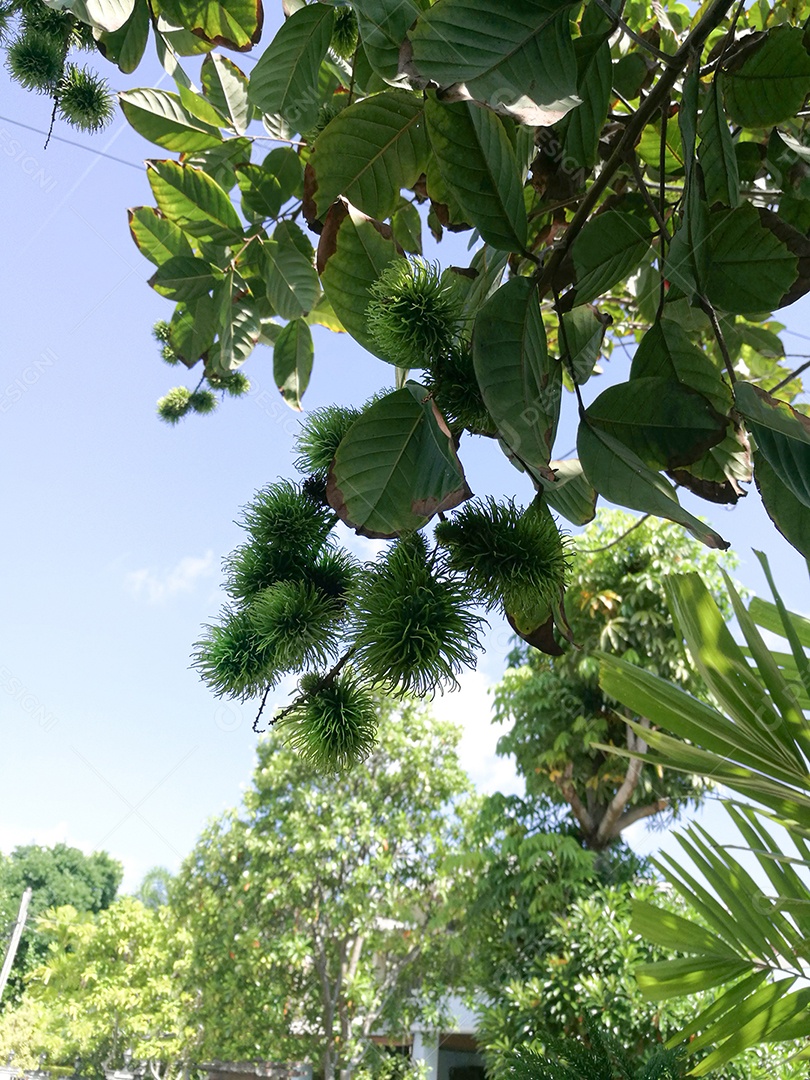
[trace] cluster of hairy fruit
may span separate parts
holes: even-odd
[[[217,391],[221,397],[227,395],[237,397],[250,392],[250,382],[241,371],[232,371],[224,374],[206,373],[194,391],[184,386],[175,387],[157,401],[157,412],[160,419],[170,424],[176,424],[189,413],[206,414],[213,412],[218,404]],[[174,367],[182,362],[172,346],[170,339],[171,328],[169,323],[161,320],[153,325],[153,335],[159,346],[162,359]]]
[[[73,62],[69,57],[76,51],[96,51],[96,42],[91,27],[77,18],[69,11],[46,5],[42,0],[9,0],[0,6],[0,38],[6,50],[6,66],[11,77],[25,88],[49,96],[54,101],[54,113],[77,129],[92,132],[98,132],[111,121],[114,113],[114,99],[105,80],[89,68]]]
[[[360,414],[360,410],[333,406],[314,412],[301,428],[296,466],[307,476],[299,484],[281,480],[257,493],[241,518],[246,540],[224,560],[228,604],[195,645],[193,663],[208,686],[219,695],[245,700],[267,694],[287,674],[299,679],[292,704],[278,712],[274,721],[292,746],[319,771],[342,770],[366,758],[376,739],[376,694],[429,695],[454,682],[461,670],[475,665],[484,619],[482,610],[519,604],[549,610],[562,589],[567,571],[567,548],[549,513],[534,503],[525,511],[510,502],[473,501],[436,527],[432,544],[422,533],[409,533],[390,543],[375,560],[362,565],[340,544],[335,531],[342,526],[326,500],[326,473],[338,446]]]

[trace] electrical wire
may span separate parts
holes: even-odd
[[[134,163],[107,153],[76,141],[68,139],[56,134],[51,134],[51,139],[92,153],[96,155],[138,170],[143,172],[143,165]],[[47,137],[48,132],[13,119],[0,115],[0,121],[6,122]]]

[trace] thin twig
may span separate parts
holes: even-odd
[[[784,387],[810,367],[810,359],[807,362],[801,365],[781,381],[769,391],[770,394],[774,394]]]
[[[591,554],[601,552],[609,549],[617,545],[625,540],[627,536],[649,519],[652,515],[648,513],[640,518],[615,540],[607,544],[595,548],[585,549],[576,548],[577,555],[582,554]]]
[[[53,107],[50,119],[50,122],[46,138],[43,149],[47,150],[53,131],[55,123],[59,100],[57,95],[55,93],[53,100]]]
[[[654,46],[626,24],[622,17],[610,7],[606,0],[595,0],[598,6],[617,28],[621,29],[623,33],[665,65],[669,66],[675,59],[674,55],[665,53]]]
[[[713,306],[705,296],[699,296],[699,302],[700,306],[709,319],[723,359],[730,382],[733,386],[736,381],[736,375],[724,336],[722,332],[717,314]]]
[[[628,160],[640,191],[646,203],[660,230],[662,237],[666,234],[666,223],[664,219],[661,215],[660,210],[653,199],[646,184],[635,153],[634,151],[629,157]]]
[[[316,693],[332,682],[356,651],[356,647],[352,646],[336,663],[330,671],[324,674],[307,694],[300,694],[293,701],[278,712],[270,724],[276,724],[296,709],[303,705],[312,693]],[[254,732],[262,711],[270,687],[268,687],[260,709],[254,721]]]
[[[254,733],[261,734],[266,732],[268,728],[265,728],[260,732],[257,726],[264,710],[269,694],[272,688],[272,684],[268,684],[264,692],[258,713],[254,719],[252,727]],[[271,720],[271,726],[275,721]]]

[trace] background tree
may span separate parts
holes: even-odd
[[[436,1008],[452,979],[454,955],[464,947],[450,920],[460,911],[457,893],[465,876],[449,864],[459,845],[469,787],[456,755],[458,732],[412,704],[396,707],[382,700],[379,704],[382,740],[363,764],[340,776],[315,773],[273,733],[259,743],[257,768],[242,811],[228,814],[208,827],[180,873],[173,891],[177,912],[194,937],[190,988],[200,996],[195,1018],[202,1028],[200,1056],[317,1061],[327,1080],[359,1064],[372,1052],[369,1037],[373,1031],[407,1032],[411,1020]]]
[[[23,987],[25,975],[44,960],[48,946],[37,929],[36,917],[48,909],[69,904],[79,912],[97,913],[109,907],[114,900],[123,875],[123,866],[104,851],[86,855],[78,849],[59,844],[50,848],[35,845],[19,846],[8,857],[0,858],[0,924],[9,932],[17,916],[20,898],[25,888],[30,886],[33,890],[28,919],[18,951],[3,1003],[18,999]]]
[[[498,754],[513,755],[529,800],[565,808],[577,837],[595,851],[612,845],[631,823],[661,814],[675,817],[684,805],[700,801],[704,782],[699,776],[667,773],[606,751],[604,745],[636,749],[636,735],[624,722],[622,708],[599,687],[599,653],[617,655],[698,695],[706,695],[702,681],[684,652],[682,641],[671,620],[666,597],[667,574],[697,569],[729,615],[718,558],[670,523],[651,518],[639,522],[621,511],[603,511],[574,541],[576,555],[566,597],[566,611],[578,648],[558,657],[549,657],[531,648],[518,647],[510,658],[510,668],[495,691],[495,722],[512,725],[498,743]],[[643,735],[637,749],[644,751]]]
[[[30,973],[28,987],[20,1005],[0,1018],[0,1053],[15,1052],[15,1064],[30,1067],[42,1051],[55,1064],[70,1065],[80,1055],[85,1073],[102,1076],[105,1067],[122,1065],[124,1051],[131,1050],[135,1059],[150,1062],[154,1077],[166,1076],[185,1067],[196,1042],[196,1030],[188,1024],[193,1002],[185,988],[192,938],[164,906],[156,912],[132,897],[123,897],[96,915],[67,906],[52,909],[37,918],[38,938],[47,942],[46,961]]]

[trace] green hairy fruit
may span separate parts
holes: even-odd
[[[355,51],[358,41],[358,23],[354,12],[350,7],[342,6],[335,9],[332,35],[330,46],[334,53],[342,59],[350,59]]]
[[[451,430],[467,430],[474,434],[493,436],[497,433],[497,426],[485,406],[474,371],[472,353],[468,343],[461,340],[431,362],[428,386],[438,407],[446,419]]]
[[[330,652],[330,631],[339,620],[344,606],[314,586],[302,581],[283,581],[260,593],[251,606],[251,619],[263,648],[272,654],[278,667],[285,670],[298,670],[324,665]]]
[[[157,402],[157,411],[160,418],[169,423],[175,424],[186,415],[191,407],[190,403],[191,393],[186,387],[175,387]]]
[[[64,64],[64,48],[59,41],[52,36],[35,30],[29,30],[12,43],[7,50],[7,67],[12,77],[27,89],[45,93],[53,93],[62,76]]]
[[[114,102],[106,81],[88,69],[70,65],[67,70],[58,90],[58,108],[62,117],[75,127],[88,132],[98,132],[110,123],[114,114]]]
[[[374,749],[377,727],[377,715],[372,695],[350,672],[344,672],[324,681],[313,675],[301,680],[302,699],[278,724],[289,745],[314,769],[320,772],[340,772],[362,762]]]
[[[192,667],[198,671],[202,679],[217,696],[228,696],[245,700],[261,692],[266,685],[274,680],[276,673],[273,655],[257,630],[248,611],[236,612],[225,608],[220,624],[207,626],[203,637],[195,643],[192,655]]]
[[[214,394],[209,390],[198,390],[191,393],[189,400],[189,407],[194,411],[200,414],[205,414],[213,412],[217,406],[217,400]]]
[[[560,601],[567,579],[570,560],[570,543],[559,531],[549,511],[536,501],[525,512],[510,501],[499,503],[491,499],[469,502],[449,520],[436,526],[436,539],[448,550],[450,567],[466,575],[467,581],[490,609],[500,604],[518,621],[527,616],[543,621]]]
[[[400,366],[407,368],[422,368],[428,366],[450,350],[460,329],[463,315],[461,300],[453,284],[441,279],[438,268],[419,258],[409,260],[394,260],[370,289],[372,298],[367,310],[368,328],[377,347]]]
[[[303,423],[295,444],[298,455],[294,463],[299,472],[327,473],[339,445],[353,424],[361,414],[361,410],[352,407],[332,405],[312,412]]]
[[[357,662],[367,676],[386,690],[421,695],[433,693],[440,685],[457,682],[455,677],[462,668],[475,666],[475,652],[479,648],[478,633],[482,620],[470,611],[458,582],[438,572],[431,564],[423,536],[413,534],[392,546],[377,564],[366,571],[353,614],[358,630],[354,640]]]

